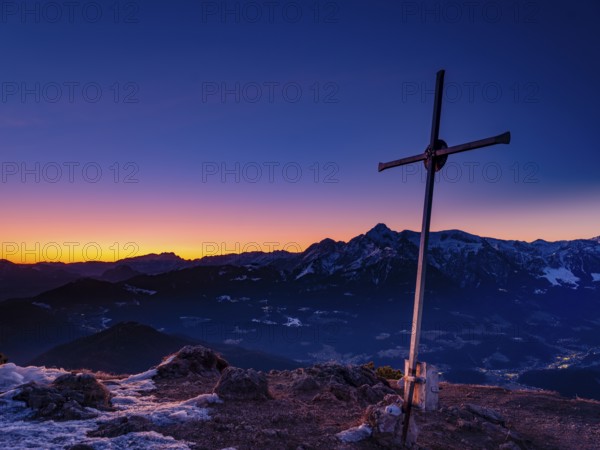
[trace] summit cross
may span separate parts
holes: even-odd
[[[416,155],[385,163],[379,163],[378,169],[379,173],[384,170],[417,162],[424,161],[427,172],[426,186],[419,251],[410,347],[408,366],[408,372],[404,378],[404,402],[403,407],[405,415],[402,437],[402,443],[406,442],[413,399],[415,389],[418,349],[420,337],[427,262],[427,252],[435,177],[435,173],[443,168],[449,155],[498,144],[509,144],[511,138],[510,131],[497,136],[450,147],[443,140],[439,139],[439,134],[445,71],[440,69],[437,73],[432,125],[429,145],[423,154]]]

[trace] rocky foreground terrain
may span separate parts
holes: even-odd
[[[126,378],[118,378],[102,373],[73,373],[54,369],[22,368],[8,364],[0,367],[0,440],[12,448],[34,448],[44,442],[43,447],[75,450],[115,448],[198,449],[287,449],[298,450],[321,449],[365,449],[400,448],[402,393],[395,381],[379,378],[369,367],[323,364],[296,370],[263,372],[232,367],[219,355],[202,346],[188,346],[167,358],[157,368]],[[441,383],[440,410],[435,412],[416,412],[410,434],[411,447],[418,449],[594,449],[600,446],[600,402],[580,399],[570,400],[550,392],[514,391],[493,387]]]

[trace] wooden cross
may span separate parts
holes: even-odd
[[[423,154],[405,158],[385,163],[379,163],[379,172],[387,169],[420,161],[424,161],[427,172],[427,177],[418,262],[410,350],[409,356],[408,371],[404,378],[404,407],[405,419],[403,429],[402,442],[406,442],[415,385],[418,350],[420,336],[427,261],[427,251],[429,236],[435,173],[443,167],[449,155],[475,149],[498,144],[510,144],[510,131],[493,137],[451,147],[448,147],[444,141],[439,139],[439,133],[445,71],[440,69],[437,73],[432,125],[430,143]]]

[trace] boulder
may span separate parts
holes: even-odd
[[[401,397],[397,395],[386,395],[385,399],[376,405],[372,405],[367,408],[365,415],[365,421],[372,431],[372,439],[379,445],[385,448],[402,448],[402,435],[405,416],[402,411],[402,406],[403,402]],[[414,416],[411,416],[406,443],[406,447],[412,447],[416,442],[418,434],[418,430],[414,420]]]
[[[244,369],[231,367],[227,367],[223,371],[214,391],[219,397],[225,400],[266,400],[271,398],[268,388],[267,376],[262,372],[258,372],[253,369]]]
[[[317,380],[321,384],[331,383],[344,384],[357,388],[363,385],[373,386],[382,383],[389,387],[387,381],[378,377],[372,370],[364,366],[355,366],[343,365],[335,363],[328,363],[324,364],[318,364],[306,369],[306,373]]]
[[[374,404],[379,402],[383,400],[385,396],[390,394],[395,395],[396,392],[391,388],[382,383],[379,383],[373,386],[370,386],[366,384],[359,387],[357,391],[358,397],[366,403],[370,404]]]
[[[111,406],[110,400],[111,396],[109,391],[104,385],[97,381],[94,375],[90,374],[80,374],[76,375],[70,374],[65,374],[55,379],[52,385],[61,392],[68,395],[83,406],[90,407],[101,410],[109,410]]]
[[[324,391],[326,392],[321,392],[317,394],[313,397],[311,401],[315,403],[321,402],[322,403],[328,403],[333,404],[338,402],[339,400],[334,394],[329,391]]]
[[[319,383],[312,376],[302,373],[302,374],[294,378],[291,384],[291,390],[295,393],[302,393],[313,392],[319,389],[320,387]]]
[[[197,346],[188,346],[184,347],[164,362],[157,367],[157,373],[154,378],[173,379],[186,377],[190,375],[211,376],[219,376],[224,369],[229,366],[228,362],[215,352],[205,347],[199,345]]]
[[[353,366],[334,363],[316,365],[306,369],[299,369],[293,374],[292,391],[296,393],[314,391],[321,388],[321,393],[314,397],[312,401],[325,401],[330,398],[334,398],[339,401],[346,402],[360,401],[364,404],[373,404],[379,402],[388,394],[395,394],[395,390],[391,389],[387,380],[378,377],[372,369],[364,366]]]
[[[333,382],[328,385],[328,389],[338,400],[346,402],[355,401],[357,400],[357,396],[356,391],[353,387],[343,384]]]
[[[61,421],[72,420],[83,420],[92,418],[98,415],[95,410],[111,410],[110,392],[90,374],[66,374],[59,377],[49,386],[41,386],[33,382],[22,386],[19,393],[14,396],[14,400],[25,402],[27,406],[35,410],[35,417],[40,419]]]
[[[141,432],[150,431],[152,423],[149,419],[141,416],[131,416],[129,417],[121,417],[105,422],[101,423],[97,429],[86,433],[90,437],[99,437],[112,438],[134,432]]]

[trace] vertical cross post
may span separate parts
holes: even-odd
[[[411,340],[408,364],[408,372],[405,376],[404,396],[404,403],[403,407],[405,415],[403,428],[402,443],[406,442],[415,387],[418,352],[420,338],[427,263],[427,254],[435,177],[435,173],[443,167],[449,155],[498,144],[509,144],[511,139],[510,132],[484,139],[454,146],[449,148],[443,140],[439,139],[440,122],[442,105],[445,71],[440,69],[437,74],[430,144],[423,154],[404,158],[386,163],[380,163],[378,169],[380,171],[424,160],[427,171],[427,176],[418,262],[413,314]]]
[[[404,398],[405,420],[402,439],[405,443],[408,430],[416,377],[416,369],[421,327],[427,263],[427,249],[428,245],[436,167],[436,157],[435,152],[440,144],[439,135],[444,79],[445,72],[441,70],[437,73],[434,105],[430,143],[426,152],[427,156],[426,162],[427,174],[426,187],[419,250],[415,294],[408,368],[410,373],[405,374]]]

